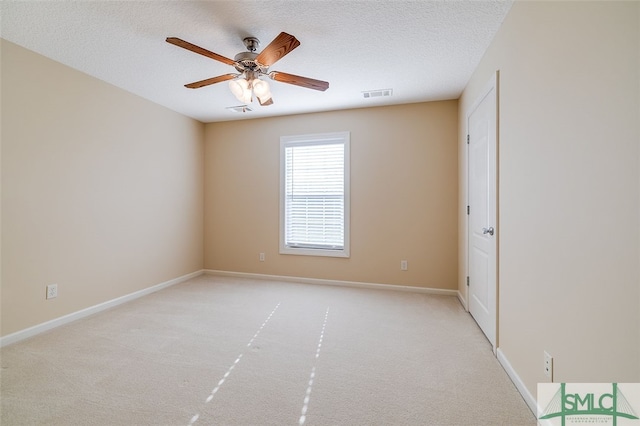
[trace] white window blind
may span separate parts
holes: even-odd
[[[348,133],[344,133],[285,137],[281,138],[281,192],[282,196],[281,215],[281,252],[292,254],[306,254],[348,257]]]

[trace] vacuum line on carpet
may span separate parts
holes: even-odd
[[[311,371],[307,388],[303,403],[303,406],[301,411],[301,415],[299,419],[299,425],[303,425],[306,420],[306,414],[308,410],[309,403],[313,385],[315,380],[316,372],[315,360]],[[315,356],[316,361],[319,358],[323,340],[329,312],[329,307],[327,307],[319,339]]]
[[[205,400],[205,404],[211,402],[216,394],[229,376],[233,370],[243,357],[244,353],[245,352],[241,352],[236,359],[223,376],[219,381],[216,386]],[[247,344],[247,347],[250,347],[255,340],[277,310],[281,303],[280,301],[271,312]],[[199,419],[200,415],[199,412],[193,416],[188,424],[190,426],[194,424]]]

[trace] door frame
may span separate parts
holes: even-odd
[[[495,228],[497,231],[495,241],[495,341],[493,344],[494,355],[499,345],[499,238],[500,234],[499,217],[499,153],[498,149],[500,136],[499,129],[499,113],[500,109],[499,98],[499,70],[496,70],[489,80],[475,98],[474,102],[471,105],[465,112],[465,119],[464,152],[465,178],[463,180],[465,199],[464,211],[465,221],[464,219],[465,229],[464,235],[465,247],[464,255],[465,257],[465,274],[467,281],[470,274],[470,259],[469,252],[470,248],[469,233],[469,215],[467,212],[467,206],[469,206],[469,145],[466,141],[467,135],[469,135],[469,119],[472,114],[491,91],[494,90],[495,97],[496,119],[495,127],[496,125],[495,139],[493,149],[495,156],[493,164],[495,169],[493,174],[495,177],[494,186],[495,200],[494,212],[495,210]],[[467,312],[470,312],[470,303],[469,299],[470,295],[468,281],[464,284],[464,307]]]

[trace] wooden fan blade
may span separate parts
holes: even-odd
[[[193,89],[202,87],[214,84],[220,82],[230,80],[237,77],[239,74],[234,74],[230,73],[230,74],[221,75],[216,77],[211,78],[195,82],[185,85],[185,87]]]
[[[224,63],[230,65],[234,65],[235,61],[231,59],[215,53],[205,49],[183,40],[175,37],[168,37],[166,40],[167,42],[191,51],[210,58]]]
[[[266,106],[271,105],[273,104],[273,100],[274,99],[270,98],[263,103],[260,99],[259,97],[258,99],[259,103],[262,106]]]
[[[300,45],[300,42],[293,36],[289,34],[282,32],[254,59],[260,64],[268,67],[286,55]]]
[[[268,73],[271,79],[281,82],[296,85],[307,88],[321,91],[325,91],[329,87],[329,83],[324,81],[309,78],[286,73],[275,71]]]

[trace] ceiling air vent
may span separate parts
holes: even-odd
[[[362,92],[365,99],[370,98],[384,97],[391,96],[394,90],[390,89],[381,89],[379,90],[375,90]]]
[[[246,105],[240,105],[242,106],[237,106],[227,107],[226,109],[234,112],[241,113],[251,112],[252,110],[251,108]]]

